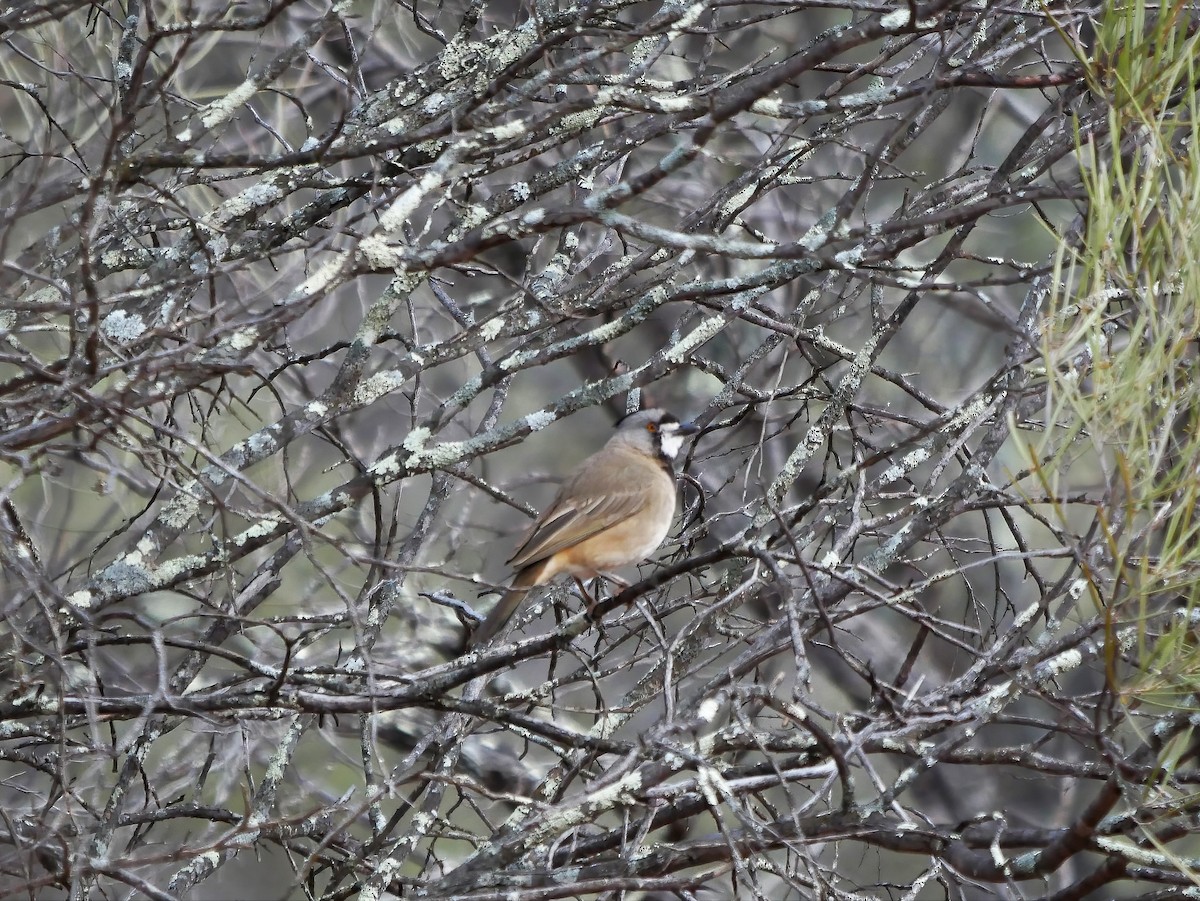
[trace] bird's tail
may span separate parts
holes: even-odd
[[[537,585],[545,568],[544,561],[523,568],[517,572],[510,586],[482,622],[476,627],[467,640],[466,650],[472,650],[486,643],[500,631],[516,611],[531,588]]]

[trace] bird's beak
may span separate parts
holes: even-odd
[[[676,431],[681,434],[688,435],[695,434],[700,431],[700,427],[693,422],[690,421],[686,422],[677,423]]]

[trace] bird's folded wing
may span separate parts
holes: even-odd
[[[539,519],[509,562],[517,569],[545,559],[564,549],[569,548],[639,513],[648,502],[647,492],[640,487],[636,488],[615,489],[610,486],[604,495],[586,497],[581,505],[578,498],[558,498]]]

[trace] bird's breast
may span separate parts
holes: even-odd
[[[673,479],[664,473],[661,479],[656,479],[647,488],[646,504],[634,514],[559,554],[556,569],[581,578],[590,578],[602,573],[643,562],[659,547],[667,535],[673,518],[676,498]]]

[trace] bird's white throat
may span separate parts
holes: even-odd
[[[685,440],[685,435],[673,430],[670,431],[664,430],[660,432],[659,441],[659,446],[662,454],[667,458],[672,460],[675,459]]]

